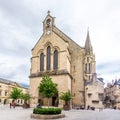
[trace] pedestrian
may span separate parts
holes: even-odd
[[[10,110],[12,105],[10,102]]]
[[[89,104],[87,107],[87,110],[91,109],[90,108]]]
[[[116,110],[116,106],[114,106],[114,110]]]
[[[14,101],[13,106],[14,109],[16,105],[16,104]]]
[[[99,111],[103,111],[103,107],[101,107],[100,106]]]

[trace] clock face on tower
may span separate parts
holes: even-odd
[[[49,19],[48,18],[46,22],[47,26],[48,28],[51,24],[51,20]]]

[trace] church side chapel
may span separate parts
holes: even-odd
[[[36,105],[37,104],[41,101],[42,101],[43,105],[47,105],[47,99],[43,97],[39,94],[38,87],[42,79],[43,75],[47,74],[51,77],[53,82],[57,84],[59,86],[57,86],[59,93],[50,99],[50,105],[52,106],[56,106],[56,99],[58,101],[57,106],[62,107],[63,103],[63,101],[59,99],[60,93],[70,91],[70,92],[73,96],[73,98],[70,103],[72,107],[77,106],[82,106],[87,107],[88,103],[92,106],[99,107],[103,104],[102,103],[98,96],[99,95],[95,95],[97,97],[94,97],[94,93],[95,94],[102,94],[104,89],[105,88],[101,89],[101,85],[99,90],[99,85],[97,85],[97,89],[96,93],[90,92],[89,91],[89,86],[90,86],[94,83],[97,84],[96,67],[95,55],[93,54],[93,50],[90,39],[88,30],[86,39],[85,43],[85,46],[83,47],[80,46],[76,43],[64,33],[55,26],[55,18],[50,15],[50,11],[48,11],[48,13],[46,17],[43,22],[43,33],[38,41],[32,50],[31,65],[30,74],[29,79],[30,77],[30,97],[31,95],[30,103],[31,107]],[[93,97],[95,102],[96,100],[97,102],[92,103]],[[98,84],[103,84],[103,83],[99,81]],[[89,94],[91,94],[90,97],[89,99]],[[90,87],[91,88],[96,88],[94,87]],[[95,89],[92,90],[95,91]]]

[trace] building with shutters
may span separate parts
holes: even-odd
[[[105,100],[104,101],[105,107],[110,108],[115,108],[120,109],[120,79],[116,80],[118,79],[114,80],[112,80],[112,83],[107,83],[107,86],[105,88]]]
[[[7,79],[0,78],[0,104],[7,104],[12,103],[12,99],[10,99],[10,96],[9,98],[11,91],[12,93],[13,88],[17,88],[21,90],[22,90],[23,93],[28,93],[28,88],[22,86],[16,82],[9,80],[5,80]],[[22,105],[24,102],[25,101],[21,99],[17,99],[16,104]]]

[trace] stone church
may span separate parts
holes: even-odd
[[[96,76],[96,66],[95,55],[93,54],[93,50],[90,39],[88,30],[84,47],[82,47],[76,43],[58,28],[55,25],[55,18],[51,16],[49,10],[48,13],[46,17],[43,22],[43,33],[42,35],[32,50],[31,65],[30,74],[29,79],[30,77],[30,95],[31,97],[30,102],[31,106],[33,106],[40,102],[42,99],[44,105],[48,104],[47,103],[47,99],[41,96],[39,92],[38,91],[38,87],[41,81],[44,74],[49,74],[49,75],[52,79],[52,81],[58,84],[58,89],[59,93],[53,97],[51,99],[50,104],[51,106],[55,106],[55,101],[58,100],[58,105],[61,106],[63,105],[63,101],[59,99],[60,93],[63,92],[70,91],[73,96],[73,98],[71,102],[71,105],[80,105],[85,107],[87,102],[86,99],[86,89],[89,90],[86,87],[89,83],[97,79]]]

